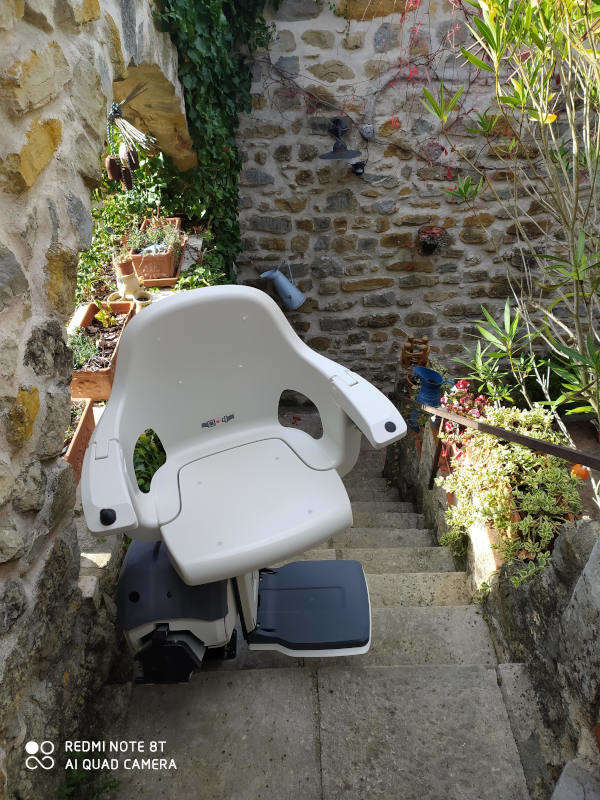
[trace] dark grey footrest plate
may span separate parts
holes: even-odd
[[[324,650],[365,647],[370,641],[370,611],[368,591],[362,566],[358,561],[329,560],[296,562],[277,568],[262,570],[260,574],[257,626],[249,635],[249,644],[278,646],[291,650]]]

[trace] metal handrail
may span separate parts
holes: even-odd
[[[600,458],[575,449],[537,439],[512,431],[488,424],[472,417],[464,417],[449,411],[443,406],[434,407],[426,404],[419,404],[423,410],[439,418],[448,420],[464,427],[476,430],[496,437],[500,439],[524,446],[533,451],[555,456],[573,464],[580,464],[596,470],[600,470]],[[429,489],[433,488],[443,441],[438,439],[432,472],[429,483]]]

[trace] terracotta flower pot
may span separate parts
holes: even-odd
[[[85,452],[95,427],[93,411],[93,402],[89,399],[85,401],[85,405],[72,439],[63,458],[67,462],[72,466],[75,475],[76,483],[79,483]]]
[[[71,399],[90,399],[94,401],[104,401],[109,399],[115,370],[119,344],[122,332],[129,321],[135,314],[135,306],[129,302],[113,302],[110,309],[116,314],[127,314],[126,318],[111,359],[110,365],[106,368],[94,370],[83,368],[73,372],[71,384]],[[89,303],[80,323],[80,328],[86,328],[91,324],[95,316],[100,310],[99,306],[94,303]]]
[[[187,237],[183,235],[177,255],[173,250],[157,254],[130,254],[132,262],[138,276],[146,287],[163,287],[174,286],[179,277],[183,257],[187,241]],[[160,224],[171,223],[179,230],[181,229],[181,218],[176,217],[172,218],[163,218],[159,219]],[[153,220],[145,218],[141,226],[141,231],[145,230],[152,224]]]

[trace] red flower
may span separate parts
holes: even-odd
[[[470,385],[470,382],[466,380],[463,379],[456,382],[456,387],[459,391],[463,392],[467,391]]]
[[[485,396],[481,395],[480,395],[476,398],[475,402],[484,404],[487,403],[487,399]]]

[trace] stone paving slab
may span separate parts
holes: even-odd
[[[385,574],[368,574],[367,579],[372,607],[423,606],[444,606],[465,605],[471,602],[472,594],[468,586],[466,572],[443,572],[441,573],[407,573]]]
[[[412,667],[373,667],[366,671],[337,667],[319,668],[319,687],[323,800],[528,800],[522,769],[496,679],[496,670],[470,666]]]
[[[231,672],[201,672],[188,684],[165,686],[135,686],[127,719],[117,734],[119,739],[166,740],[165,756],[177,760],[177,771],[119,771],[114,774],[120,785],[114,800],[321,800],[320,771],[316,731],[317,706],[314,679],[307,671],[286,670],[254,670]]]

